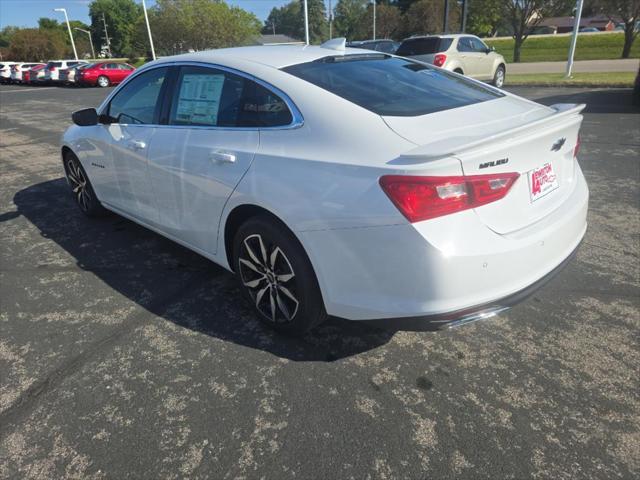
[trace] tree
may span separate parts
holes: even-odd
[[[367,15],[367,0],[339,0],[334,10],[334,24],[336,35],[345,37],[349,40],[360,40],[368,38],[366,25],[364,17]]]
[[[91,19],[91,28],[94,43],[99,51],[99,46],[107,43],[104,34],[103,13],[108,27],[108,34],[111,44],[111,52],[117,55],[128,54],[132,49],[132,43],[137,22],[143,15],[142,7],[133,0],[93,0],[89,8],[89,15]]]
[[[38,28],[42,30],[43,29],[59,29],[62,25],[55,19],[44,17],[42,17],[38,19]]]
[[[378,4],[376,12],[376,33],[378,38],[396,38],[400,31],[401,23],[401,15],[398,7],[388,4]]]
[[[404,36],[408,37],[415,34],[426,34],[442,32],[443,28],[444,8],[444,2],[441,0],[420,0],[413,3],[406,12],[402,15],[403,32]],[[456,2],[450,1],[449,8],[448,23],[451,29],[456,30],[455,26],[459,24],[460,13],[459,8]]]
[[[287,35],[293,38],[303,38],[299,36],[300,32],[303,28],[303,15],[300,3],[295,0],[281,7],[274,7],[265,21],[265,25],[262,32],[268,34],[275,32],[279,34]]]
[[[629,58],[632,45],[639,33],[635,23],[638,22],[640,15],[640,0],[595,0],[589,4],[596,11],[602,13],[607,16],[613,21],[621,20],[624,25],[624,43],[621,58]]]
[[[68,54],[67,46],[64,39],[64,35],[58,30],[49,29],[51,30],[32,28],[18,29],[12,36],[10,41],[9,54],[10,58],[23,61],[46,61],[52,58],[60,58]]]
[[[494,36],[497,32],[499,27],[503,22],[503,8],[504,0],[470,0],[468,4],[469,8],[467,16],[467,32],[480,36]]]
[[[521,47],[535,27],[539,25],[544,18],[553,16],[562,13],[572,1],[570,0],[503,0],[503,14],[510,24],[513,30],[514,46],[513,62],[520,62]]]
[[[250,44],[260,32],[261,24],[255,15],[238,7],[232,7],[223,2],[215,0],[157,0],[156,4],[149,12],[149,19],[156,49],[161,54],[179,53],[190,49],[202,50]],[[146,33],[144,26],[144,20],[140,20],[136,28],[138,32],[136,39],[136,45],[147,45],[149,40],[144,40]]]
[[[319,43],[328,38],[328,24],[324,0],[307,0],[309,31],[309,39],[310,43]],[[304,0],[298,0],[301,6],[302,18],[301,24],[302,28],[298,38],[304,38],[304,21],[303,4]]]

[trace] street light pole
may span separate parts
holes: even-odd
[[[565,78],[569,78],[571,77],[575,51],[578,33],[580,24],[583,5],[583,0],[578,0],[577,4],[572,37],[570,45],[569,53],[566,70]]]
[[[102,18],[104,27],[105,39],[107,47],[108,53],[109,58],[112,58],[112,54],[110,46],[110,40],[108,34],[106,21],[104,11],[102,14]]]
[[[329,38],[332,39],[332,25],[333,19],[332,2],[333,1],[329,0]]]
[[[92,59],[95,59],[96,57],[91,35],[91,32],[77,27],[74,27],[74,29],[85,33],[89,36],[89,38],[91,49],[92,55]]]
[[[78,57],[73,37],[72,32],[67,14],[66,9],[64,8],[55,8],[54,11],[59,12],[63,12],[64,14],[72,46],[75,58],[75,60],[78,60]]]
[[[308,9],[307,0],[304,0],[304,13],[305,33],[305,39],[306,45],[309,45],[309,28],[308,13]]]
[[[377,4],[376,0],[373,0],[373,40],[376,40],[376,4]]]
[[[142,2],[144,13],[145,20],[149,39],[150,43],[151,51],[153,60],[156,60],[156,58],[153,41],[149,23],[149,21],[146,7],[145,0],[142,0]]]

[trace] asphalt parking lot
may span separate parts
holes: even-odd
[[[0,478],[271,478],[275,479],[390,478],[639,478],[640,462],[640,111],[630,107],[630,90],[516,88],[512,91],[543,103],[587,102],[580,162],[591,188],[588,233],[573,262],[529,300],[495,318],[456,329],[436,332],[383,331],[334,319],[299,340],[284,338],[264,329],[241,299],[234,277],[201,257],[118,216],[88,221],[73,204],[63,178],[57,143],[75,109],[98,105],[109,90],[0,86]]]

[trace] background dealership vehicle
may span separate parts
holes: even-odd
[[[1,63],[0,64],[0,83],[6,83],[10,81],[11,75],[11,66],[15,64],[15,62],[3,62]]]
[[[14,82],[20,83],[28,81],[25,76],[30,69],[40,65],[44,66],[44,64],[38,63],[17,63],[11,66],[11,81]]]
[[[57,60],[55,61],[49,61],[46,65],[44,69],[44,76],[43,80],[47,82],[56,82],[60,80],[59,75],[60,70],[75,66],[81,64],[85,64],[89,62],[81,60]]]
[[[78,73],[81,70],[91,67],[94,64],[88,63],[70,67],[66,69],[61,69],[59,73],[59,81],[66,84],[77,84],[79,76]]]
[[[30,84],[36,84],[44,82],[44,70],[47,64],[40,64],[31,68],[28,72],[24,72],[23,74],[25,78],[24,81]]]
[[[397,50],[400,44],[400,43],[392,40],[386,39],[382,39],[380,40],[376,40],[354,41],[348,43],[347,46],[353,48],[358,48],[377,51],[385,53],[394,54]]]
[[[80,84],[93,86],[106,87],[120,83],[131,74],[135,71],[135,67],[125,63],[105,62],[99,62],[92,65],[79,71],[78,79],[77,80]]]
[[[456,34],[452,35],[439,35],[412,37],[404,40],[395,54],[433,64],[439,67],[480,80],[487,81],[498,87],[503,87],[506,73],[506,63],[503,57],[485,44],[482,40],[475,36],[463,34]]]
[[[146,65],[114,91],[99,108],[74,112],[74,123],[64,135],[61,151],[69,184],[80,209],[91,217],[109,209],[175,240],[238,274],[244,291],[263,321],[276,329],[300,334],[330,315],[356,320],[423,318],[431,322],[466,321],[484,317],[505,308],[561,266],[574,251],[585,233],[588,189],[577,161],[582,105],[542,106],[418,62],[364,50],[347,49],[336,39],[323,47],[288,46],[236,48],[170,57]]]

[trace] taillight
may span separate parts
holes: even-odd
[[[388,175],[380,178],[380,185],[389,198],[405,217],[412,223],[434,218],[477,207],[496,201],[505,197],[518,177],[520,173],[503,173],[497,174],[466,176],[420,176]]]
[[[578,135],[577,138],[576,145],[575,145],[573,154],[574,158],[577,158],[578,155],[580,150],[581,140],[580,135]]]
[[[445,54],[439,53],[435,55],[433,64],[438,67],[442,67],[446,61],[447,58]]]
[[[49,71],[52,72],[56,70],[56,67],[54,66],[50,67],[49,66]]]

